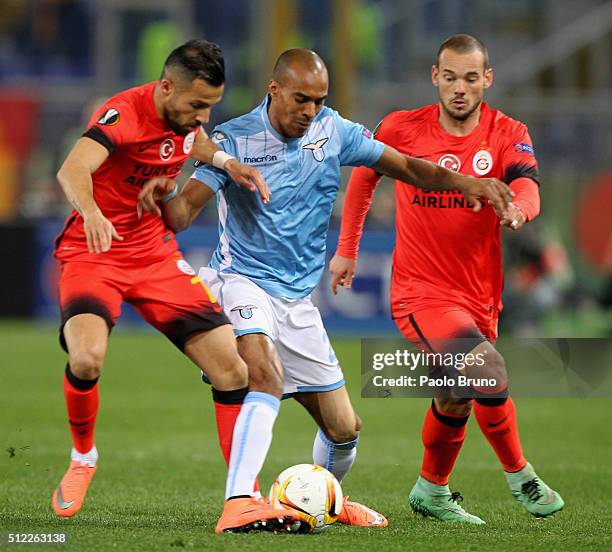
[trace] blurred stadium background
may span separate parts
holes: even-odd
[[[536,147],[542,180],[542,216],[517,234],[506,233],[503,334],[562,337],[611,337],[612,329],[612,0],[321,0],[0,0],[0,421],[0,531],[68,532],[72,550],[174,550],[178,548],[269,550],[274,538],[293,550],[312,550],[310,539],[286,541],[279,535],[209,538],[221,503],[225,469],[219,454],[210,402],[187,360],[157,335],[142,334],[136,315],[127,308],[108,353],[97,439],[105,461],[83,512],[67,524],[52,515],[48,499],[65,464],[69,443],[60,382],[64,356],[57,344],[56,267],[50,250],[69,208],[53,176],[98,101],[128,87],[156,79],[168,51],[188,38],[202,36],[221,44],[226,57],[227,92],[210,125],[247,111],[262,98],[274,60],[283,49],[299,45],[316,49],[328,63],[331,76],[330,104],[347,117],[373,127],[392,109],[411,109],[437,100],[428,76],[438,45],[457,31],[474,34],[488,45],[496,80],[487,97],[493,106],[528,124]],[[506,493],[496,460],[473,422],[452,483],[467,492],[469,509],[488,515],[486,530],[435,525],[406,514],[405,497],[420,464],[419,428],[428,400],[378,401],[359,398],[359,337],[396,331],[388,315],[388,283],[393,243],[394,186],[389,182],[380,185],[369,219],[354,290],[332,297],[324,280],[316,296],[341,359],[356,408],[365,424],[358,460],[344,491],[387,514],[394,525],[384,534],[335,526],[318,545],[363,550],[417,549],[548,550],[610,549],[610,469],[602,459],[610,458],[609,399],[519,399],[522,439],[531,461],[567,500],[566,512],[545,523],[533,523]],[[261,475],[264,486],[286,466],[309,460],[314,424],[294,401],[286,401],[277,423],[272,450]],[[194,267],[206,262],[216,241],[216,210],[212,204],[194,227],[178,238]],[[330,254],[334,250],[343,197],[340,193],[329,241]]]
[[[519,233],[505,235],[506,282],[503,332],[545,336],[612,336],[612,5],[610,1],[595,0],[279,0],[0,0],[0,257],[0,317],[56,321],[56,267],[51,255],[52,242],[69,208],[53,176],[97,102],[125,88],[156,79],[168,51],[186,39],[201,36],[220,44],[226,56],[227,94],[213,114],[213,124],[243,113],[261,100],[275,58],[284,49],[297,45],[316,49],[328,63],[331,76],[330,105],[349,118],[373,127],[389,110],[409,109],[437,101],[436,93],[429,80],[429,71],[440,41],[457,31],[474,34],[488,45],[496,80],[487,97],[491,104],[528,124],[536,147],[542,178],[542,216]],[[370,217],[354,290],[332,298],[324,281],[316,295],[331,333],[361,336],[394,329],[388,315],[388,282],[393,235],[393,185],[380,185]],[[211,204],[196,226],[180,238],[185,253],[195,267],[205,263],[216,242],[216,211]],[[331,228],[337,229],[342,202],[340,194]],[[329,249],[334,252],[336,233],[331,232]],[[128,311],[123,323],[137,321]]]

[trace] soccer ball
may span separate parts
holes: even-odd
[[[330,472],[319,466],[311,464],[298,464],[284,470],[276,479],[272,485],[269,496],[270,502],[273,507],[284,507],[295,510],[301,523],[300,532],[320,532],[336,521],[343,507],[343,495],[339,482]]]

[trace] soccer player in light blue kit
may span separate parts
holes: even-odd
[[[217,194],[219,218],[219,244],[208,267],[202,268],[198,274],[218,298],[234,327],[240,354],[249,367],[249,388],[267,399],[261,403],[245,403],[242,409],[250,409],[244,423],[257,425],[262,447],[269,447],[281,396],[292,396],[305,407],[319,426],[313,446],[313,463],[326,467],[341,481],[354,462],[361,423],[350,402],[341,369],[328,338],[319,313],[309,297],[324,271],[327,228],[340,182],[340,167],[367,165],[378,172],[430,190],[459,189],[478,210],[480,197],[486,197],[501,214],[512,198],[506,186],[495,179],[478,179],[451,172],[431,163],[409,157],[373,139],[368,129],[345,119],[324,104],[328,91],[328,74],[324,63],[316,53],[301,48],[285,51],[276,63],[265,100],[249,113],[217,126],[211,137],[226,154],[259,168],[272,193],[268,204],[235,184],[224,172],[207,165],[199,167],[178,195],[162,178],[147,182],[141,193],[141,208],[162,213],[167,225],[177,232],[189,226],[207,201]],[[350,525],[387,526],[384,516],[356,502],[346,500],[339,521]],[[243,444],[234,441],[230,455],[239,455]],[[261,440],[262,426],[268,428],[269,439]]]

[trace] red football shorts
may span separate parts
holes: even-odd
[[[89,313],[98,315],[106,321],[110,331],[121,314],[121,303],[126,300],[146,321],[170,339],[182,351],[186,341],[193,333],[209,330],[230,323],[217,301],[178,251],[162,261],[144,265],[138,264],[123,266],[77,261],[62,261],[59,289],[61,315],[60,342],[65,350],[66,346],[63,336],[63,327],[70,318],[79,314]]]
[[[467,353],[482,342],[487,340],[494,344],[497,337],[497,316],[493,316],[489,319],[478,319],[464,309],[454,305],[432,307],[414,312],[405,317],[394,320],[405,338],[414,343],[424,351],[435,353],[444,352]]]

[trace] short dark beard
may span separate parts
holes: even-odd
[[[171,119],[167,116],[164,117],[164,122],[166,126],[172,130],[176,135],[181,136],[186,136],[188,133],[188,131],[179,125],[173,120]]]
[[[481,104],[483,100],[479,100],[472,109],[460,115],[457,115],[453,113],[442,103],[443,108],[449,116],[458,121],[464,121],[472,115]]]

